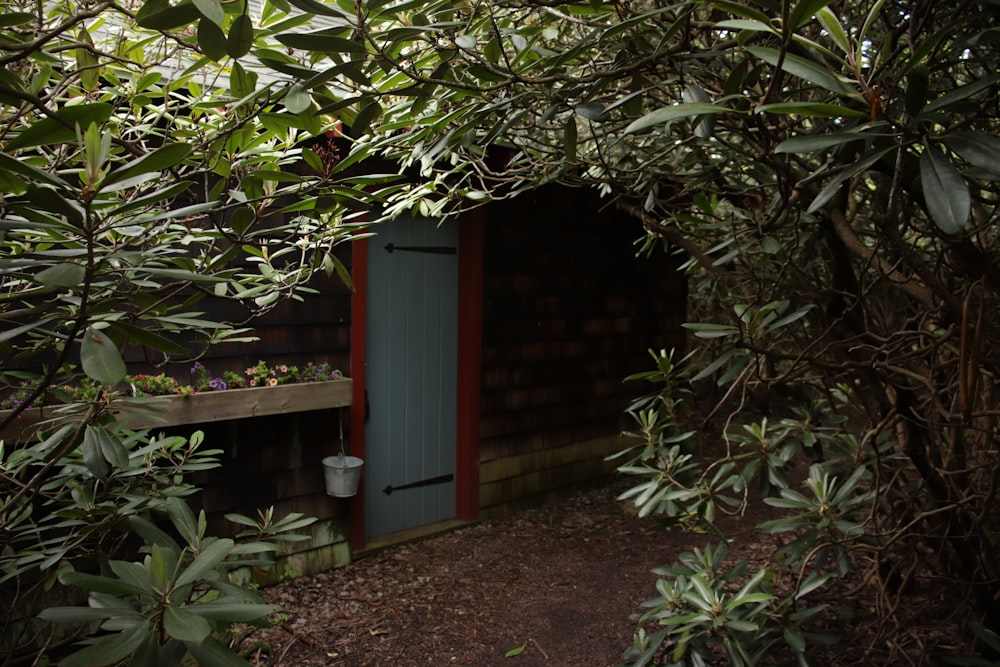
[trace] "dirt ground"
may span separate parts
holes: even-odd
[[[655,595],[655,567],[673,564],[678,553],[710,543],[710,536],[649,529],[653,521],[636,518],[616,495],[628,487],[627,480],[619,480],[602,489],[581,494],[562,502],[387,550],[328,573],[296,579],[264,590],[265,600],[283,607],[276,626],[244,636],[240,650],[254,665],[281,667],[404,667],[422,665],[462,665],[518,667],[601,667],[619,665],[636,632],[642,603]],[[834,600],[838,615],[825,622],[842,637],[836,645],[810,648],[810,664],[831,667],[846,665],[935,665],[942,649],[957,649],[962,606],[924,589],[906,598],[898,612],[910,635],[905,645],[887,646],[869,636],[876,625],[866,605],[863,582],[853,590],[857,598]],[[771,515],[762,503],[750,515],[724,527],[731,538],[730,559],[760,563],[772,547],[752,527]],[[854,584],[846,582],[834,595],[841,595]]]
[[[679,551],[706,544],[708,537],[649,531],[650,521],[632,517],[614,496],[626,487],[620,482],[603,489],[580,494],[564,502],[384,551],[332,572],[297,579],[264,591],[265,599],[284,608],[281,624],[243,640],[243,652],[259,665],[312,666],[504,665],[511,667],[566,665],[593,667],[618,664],[633,640],[641,602],[655,595],[654,567],[671,564]]]

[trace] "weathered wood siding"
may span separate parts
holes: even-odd
[[[341,415],[343,420],[345,450],[349,448],[349,407],[233,420],[225,422],[177,427],[169,432],[186,434],[197,428],[205,431],[204,447],[224,450],[221,468],[196,475],[192,480],[204,489],[194,499],[193,506],[205,509],[211,534],[232,535],[243,529],[223,518],[230,511],[256,517],[258,510],[273,505],[276,518],[297,511],[319,519],[310,530],[310,541],[289,543],[290,554],[269,571],[256,571],[256,578],[264,583],[285,573],[285,562],[296,575],[315,573],[346,564],[350,560],[348,519],[349,500],[330,497],[325,492],[322,459],[339,452]],[[326,362],[349,376],[350,330],[351,321],[350,290],[335,276],[322,275],[310,284],[319,293],[306,296],[305,302],[285,302],[252,325],[260,341],[213,348],[212,356],[200,360],[216,376],[227,370],[238,372],[262,360],[267,364],[303,365]],[[350,244],[341,245],[338,256],[349,266]],[[182,380],[189,364],[168,373]]]
[[[258,362],[303,366],[308,362],[319,363],[325,362],[349,375],[351,293],[338,277],[321,274],[309,285],[319,293],[306,295],[304,301],[285,301],[251,324],[252,330],[245,336],[256,336],[260,340],[213,346],[199,361],[216,377],[224,371],[240,372]],[[144,348],[127,350],[126,359],[130,373],[165,373],[184,383],[190,382],[191,361],[162,365],[160,359],[147,357]],[[246,315],[235,305],[212,301],[209,306],[215,318],[222,312],[237,321]],[[350,257],[350,243],[338,247],[338,256],[348,265]],[[194,341],[187,341],[194,354],[199,351]]]
[[[230,536],[245,528],[224,519],[227,513],[234,512],[256,518],[259,509],[273,506],[276,519],[297,511],[319,519],[310,530],[312,540],[288,544],[290,554],[271,572],[257,572],[259,580],[282,576],[284,561],[298,575],[320,572],[349,562],[348,500],[326,496],[321,459],[339,452],[339,408],[178,427],[172,433],[190,433],[195,427],[205,431],[205,447],[223,450],[220,468],[200,473],[191,480],[203,488],[193,499],[193,507],[206,510],[210,534]],[[343,415],[345,428],[348,421],[346,411]]]
[[[600,209],[605,203],[578,191],[551,188],[488,208],[485,223],[483,349],[480,469],[480,503],[482,516],[499,515],[525,503],[539,502],[559,491],[601,477],[615,468],[603,458],[622,447],[617,435],[629,425],[624,412],[630,401],[648,388],[622,382],[627,375],[650,368],[649,349],[683,347],[682,324],[685,312],[686,285],[673,260],[660,253],[650,259],[636,258],[633,241],[643,233],[635,221]]]

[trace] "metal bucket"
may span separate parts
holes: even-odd
[[[324,469],[326,492],[329,496],[340,497],[351,497],[357,493],[362,471],[363,460],[354,456],[335,455],[321,459]]]

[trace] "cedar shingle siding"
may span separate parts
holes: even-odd
[[[519,502],[607,472],[613,466],[603,465],[603,455],[620,447],[615,436],[630,425],[623,412],[632,399],[650,388],[637,383],[623,384],[626,375],[652,367],[648,349],[682,347],[686,289],[675,262],[659,253],[648,259],[635,257],[634,239],[642,233],[634,220],[598,209],[605,203],[578,191],[551,188],[491,206],[486,213],[485,230],[481,436],[481,506],[487,515],[505,511],[491,506]]]

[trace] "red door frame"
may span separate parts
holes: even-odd
[[[482,302],[484,217],[480,208],[462,217],[460,222],[458,260],[458,356],[456,446],[456,519],[473,520],[479,516],[479,444],[481,373]],[[350,412],[350,455],[364,459],[365,444],[366,382],[365,369],[366,345],[368,254],[368,238],[352,242],[352,279],[355,286],[351,301],[350,375],[353,383],[352,406]],[[355,551],[363,549],[366,543],[364,505],[364,479],[362,486],[349,502],[350,547]]]

